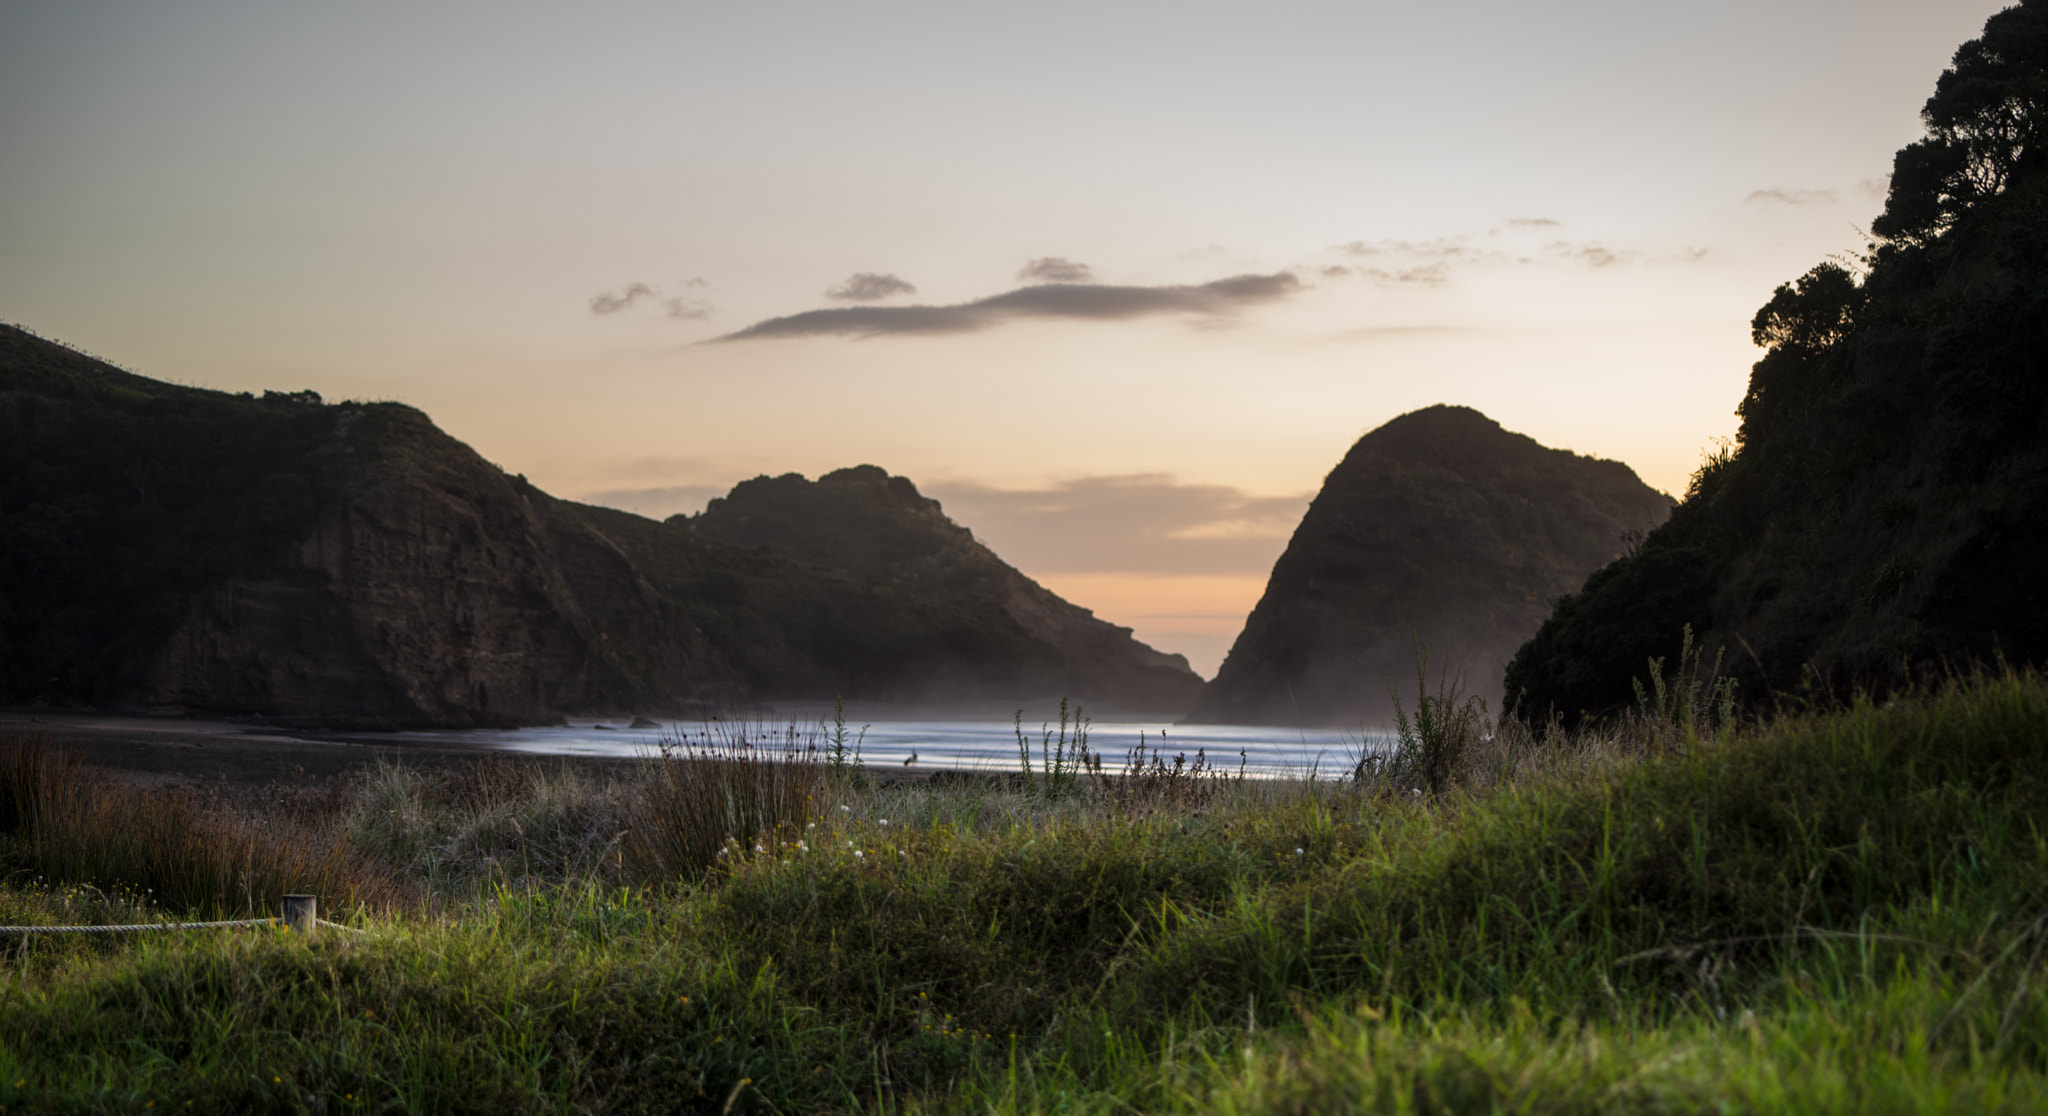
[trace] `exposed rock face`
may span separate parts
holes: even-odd
[[[922,496],[911,481],[869,464],[831,472],[812,482],[795,473],[746,481],[687,521],[698,534],[738,545],[753,546],[904,591],[955,601],[995,600],[1026,634],[1056,649],[1065,661],[1060,692],[1081,699],[1176,715],[1188,709],[1202,684],[1183,656],[1160,652],[1134,639],[1130,629],[1113,625],[1060,598],[1005,562],[944,514],[939,502]]]
[[[731,679],[689,626],[663,623],[662,599],[613,542],[576,519],[572,510],[497,470],[414,414],[395,412],[371,416],[383,452],[350,453],[350,411],[337,414],[335,438],[348,456],[362,458],[309,537],[285,548],[266,564],[238,572],[203,596],[152,662],[142,692],[151,704],[262,712],[289,717],[441,724],[534,723],[568,710],[673,705],[682,695],[729,696]],[[622,654],[638,661],[639,671],[625,669]]]
[[[1626,465],[1543,447],[1466,407],[1436,406],[1398,417],[1360,439],[1328,477],[1274,569],[1268,588],[1189,720],[1244,723],[1381,724],[1391,720],[1390,688],[1399,687],[1412,708],[1416,638],[1426,642],[1433,660],[1463,665],[1468,691],[1497,700],[1505,663],[1543,620],[1553,602],[1623,550],[1627,533],[1647,531],[1667,517],[1672,500],[1643,484]]]
[[[782,699],[965,700],[1056,696],[1085,676],[1104,694],[1169,695],[1187,667],[1134,644],[1011,571],[970,541],[964,579],[943,554],[930,580],[886,574],[887,564],[833,569],[722,541],[691,526],[557,500],[486,462],[415,411],[395,404],[325,405],[309,392],[253,398],[168,385],[123,372],[17,330],[0,327],[0,622],[0,703],[136,705],[337,725],[458,726],[547,722],[569,712],[699,713],[710,704]],[[864,544],[887,556],[909,544],[883,535]]]

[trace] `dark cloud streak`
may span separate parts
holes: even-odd
[[[901,294],[916,294],[916,286],[895,274],[862,272],[854,274],[838,286],[827,290],[826,296],[835,300],[852,301],[877,301]]]
[[[1030,260],[1017,273],[1015,278],[1021,281],[1068,284],[1093,282],[1093,269],[1086,264],[1058,257],[1043,257]]]
[[[1147,287],[1057,283],[1026,287],[967,303],[948,306],[858,307],[817,310],[768,319],[715,340],[730,341],[820,336],[941,335],[975,332],[1009,321],[1030,319],[1116,321],[1176,314],[1228,317],[1245,308],[1285,298],[1300,289],[1300,282],[1290,271],[1264,275],[1240,275],[1199,285]]]

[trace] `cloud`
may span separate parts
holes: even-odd
[[[1433,263],[1412,268],[1393,270],[1378,268],[1365,269],[1360,272],[1380,286],[1414,285],[1435,286],[1448,282],[1450,270],[1448,262],[1438,261]]]
[[[1062,284],[1090,283],[1094,277],[1091,266],[1059,257],[1044,257],[1030,260],[1017,273],[1015,278],[1021,281]]]
[[[709,317],[715,308],[709,300],[689,292],[708,287],[708,281],[702,278],[690,278],[678,282],[681,293],[663,297],[662,289],[643,282],[633,282],[617,291],[602,292],[590,300],[591,313],[599,315],[608,315],[625,311],[642,301],[659,301],[670,319],[701,320]]]
[[[1430,241],[1384,240],[1373,242],[1358,240],[1336,246],[1335,250],[1357,257],[1369,257],[1395,255],[1449,261],[1472,262],[1501,257],[1501,253],[1491,250],[1474,248],[1459,237],[1445,237]]]
[[[1485,241],[1473,235],[1455,235],[1423,240],[1384,239],[1375,241],[1357,240],[1335,245],[1329,250],[1360,262],[1319,268],[1313,273],[1330,282],[1354,276],[1384,287],[1437,287],[1449,282],[1464,269],[1503,264],[1553,266],[1576,264],[1599,269],[1642,263],[1697,262],[1709,254],[1704,248],[1685,247],[1675,251],[1652,251],[1609,247],[1596,241],[1555,240],[1542,246],[1517,249],[1487,246],[1508,244],[1507,228],[1488,229]],[[1560,226],[1562,222],[1543,217],[1510,218],[1505,225],[1524,230],[1541,230]]]
[[[1005,560],[1036,576],[1095,573],[1266,576],[1307,508],[1312,493],[1278,497],[1256,496],[1230,486],[1187,484],[1165,474],[1086,476],[1035,489],[1005,489],[969,482],[922,484],[923,491],[941,501],[950,517],[967,526]]]
[[[967,303],[945,306],[855,307],[809,311],[763,321],[715,340],[730,341],[816,336],[938,335],[974,332],[1012,320],[1029,319],[1116,321],[1175,314],[1229,317],[1242,309],[1288,297],[1300,288],[1299,280],[1289,271],[1265,275],[1239,275],[1199,285],[1142,287],[1087,284],[1048,284],[1026,287]]]
[[[1830,189],[1795,189],[1772,188],[1754,191],[1744,199],[1743,204],[1778,204],[1796,206],[1833,203],[1838,199],[1837,191]]]
[[[657,292],[646,283],[634,282],[616,292],[603,292],[589,299],[592,314],[607,315],[626,310],[639,301],[656,297]]]
[[[1595,268],[1603,268],[1637,261],[1642,256],[1637,252],[1611,250],[1596,242],[1581,244],[1563,241],[1558,241],[1544,246],[1543,251],[1556,258],[1581,262]]]
[[[895,295],[916,293],[916,287],[905,279],[893,274],[861,272],[852,275],[840,285],[826,290],[826,296],[835,300],[858,301],[873,301],[886,299]]]

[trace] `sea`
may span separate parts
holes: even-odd
[[[1027,750],[1034,769],[1043,769],[1049,753],[1063,749],[1071,758],[1082,741],[1107,772],[1120,771],[1138,749],[1163,763],[1204,764],[1208,770],[1257,778],[1322,779],[1348,776],[1363,755],[1391,747],[1391,736],[1379,731],[1187,723],[1130,719],[1094,720],[1062,728],[1056,719],[1017,722],[990,719],[904,718],[831,720],[824,716],[706,722],[675,722],[634,729],[622,721],[580,720],[557,727],[405,733],[406,738],[537,755],[642,756],[745,739],[774,752],[789,742],[828,751],[841,728],[849,758],[876,769],[953,770],[996,773],[1020,771]]]

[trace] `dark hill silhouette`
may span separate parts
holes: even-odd
[[[1670,522],[1563,602],[1516,658],[1507,681],[1534,716],[1553,709],[1572,719],[1625,706],[1649,656],[1675,656],[1686,624],[1725,659],[1753,704],[1817,681],[1823,693],[1896,687],[1926,672],[1993,660],[2048,661],[2048,233],[2048,0],[2028,0],[1989,19],[1984,36],[1961,47],[1923,112],[1929,136],[1898,152],[1885,211],[1870,226],[1878,239],[1854,269],[1829,262],[1777,290],[1753,322],[1755,341],[1769,351],[1753,368],[1738,444],[1704,464]]]
[[[1059,597],[1007,564],[944,513],[938,501],[922,496],[911,481],[870,464],[829,472],[812,483],[796,473],[745,481],[686,522],[701,535],[737,545],[765,547],[776,553],[909,593],[955,602],[996,601],[1027,635],[1059,650],[1065,661],[1064,694],[1175,715],[1189,708],[1202,684],[1183,656],[1159,652],[1134,639],[1130,629],[1110,624]]]
[[[1359,439],[1328,477],[1274,569],[1265,593],[1189,719],[1257,723],[1384,723],[1391,719],[1390,687],[1414,685],[1414,637],[1427,642],[1434,658],[1463,663],[1472,692],[1498,696],[1504,663],[1541,622],[1554,601],[1623,549],[1625,532],[1641,532],[1663,521],[1672,501],[1642,483],[1626,465],[1541,446],[1468,407],[1435,406],[1398,417]]]
[[[689,527],[557,499],[490,464],[414,410],[397,404],[323,404],[314,393],[239,395],[169,385],[124,372],[14,328],[0,327],[0,704],[155,708],[361,726],[545,723],[569,712],[699,713],[712,705],[774,699],[960,700],[1059,695],[1076,673],[1074,660],[1018,622],[1009,596],[961,584],[942,593],[728,544]]]

